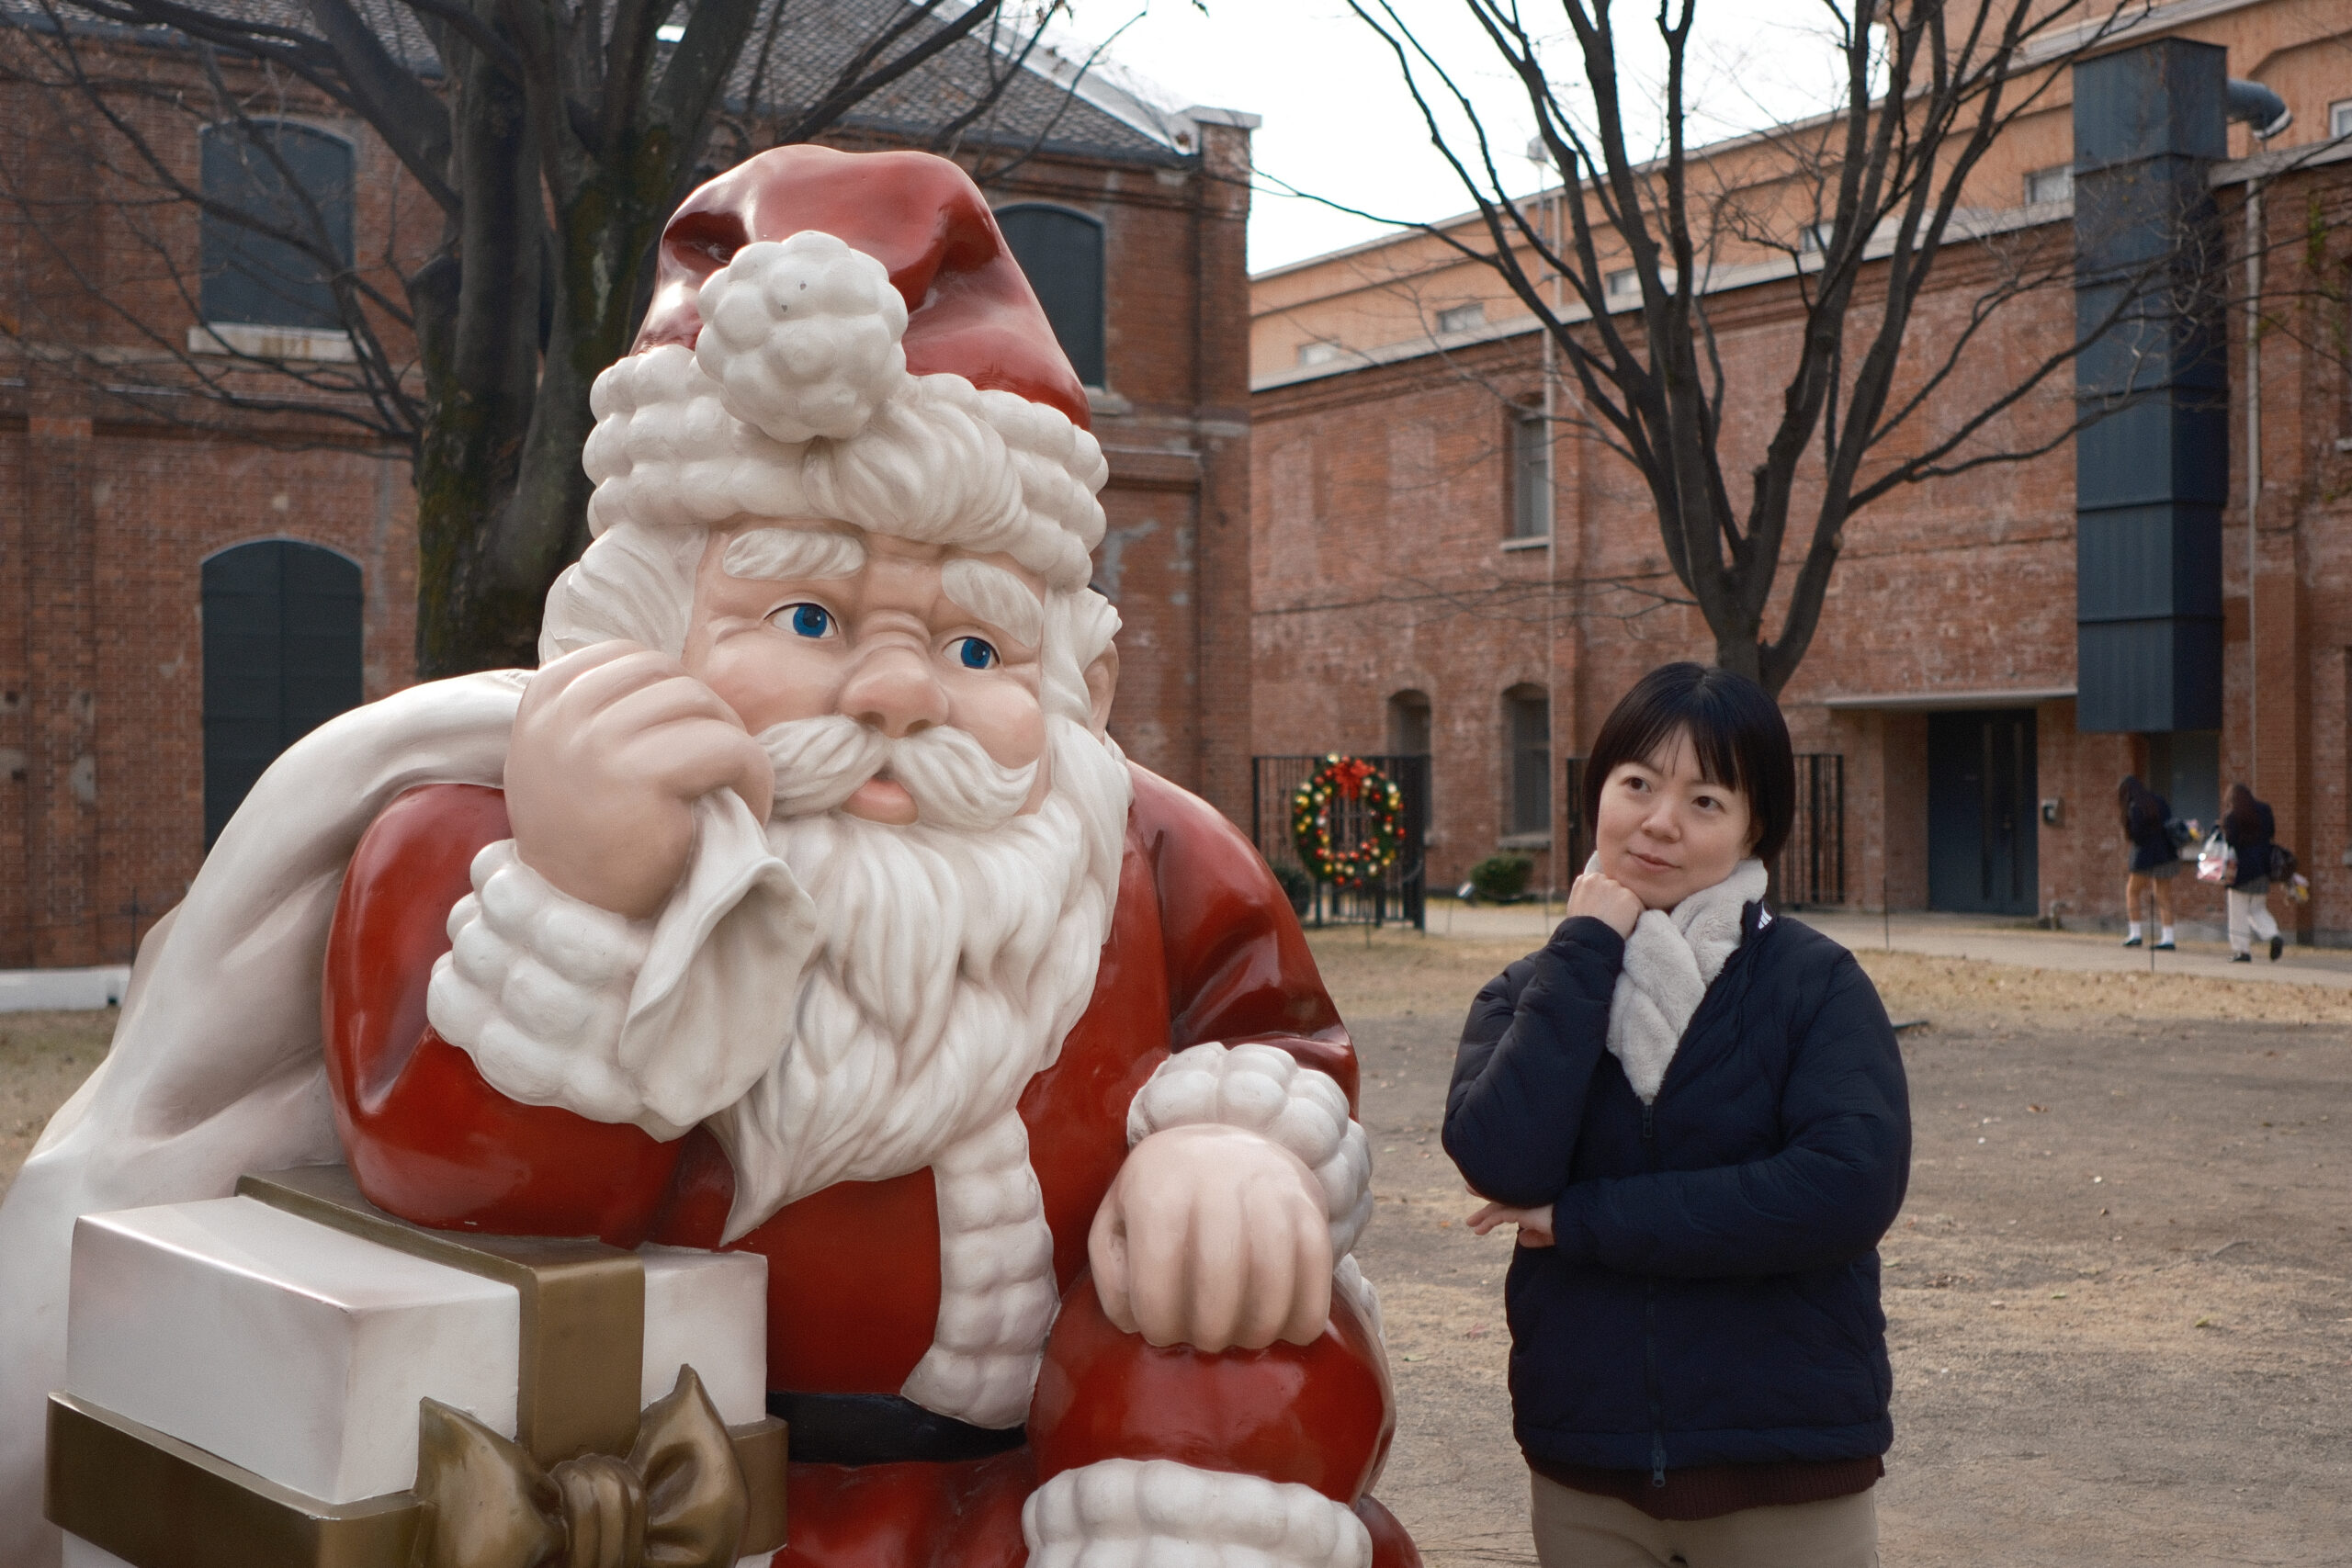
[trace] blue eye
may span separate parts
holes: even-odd
[[[986,670],[993,667],[1000,661],[997,650],[989,643],[979,637],[968,637],[960,639],[956,646],[956,656],[963,667],[973,670]]]
[[[790,607],[789,623],[791,629],[799,636],[810,638],[822,638],[832,629],[833,618],[826,610],[816,604],[804,603]]]

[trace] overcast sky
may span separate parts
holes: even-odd
[[[1108,53],[1187,101],[1246,110],[1264,117],[1254,141],[1261,176],[1250,231],[1250,266],[1259,271],[1372,238],[1382,226],[1279,191],[1283,185],[1397,220],[1427,220],[1463,210],[1470,205],[1454,175],[1430,145],[1426,128],[1399,81],[1394,55],[1336,0],[1206,0],[1205,13],[1188,0],[1076,0],[1071,31],[1092,41],[1115,36]],[[1692,49],[1691,140],[1698,142],[1831,107],[1837,66],[1821,33],[1828,17],[1820,0],[1702,0]],[[1532,118],[1456,0],[1391,0],[1473,89],[1518,188],[1533,188],[1537,170],[1519,153],[1532,133]],[[1620,3],[1621,51],[1634,56],[1642,33],[1654,42],[1647,6]],[[1559,14],[1550,0],[1531,0],[1526,15]],[[1563,63],[1575,58],[1570,45],[1556,51]]]

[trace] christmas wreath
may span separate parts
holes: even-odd
[[[1378,879],[1398,858],[1401,848],[1402,795],[1396,783],[1364,759],[1332,755],[1292,794],[1292,823],[1295,846],[1310,876],[1345,887],[1362,887]]]

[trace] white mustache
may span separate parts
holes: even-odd
[[[968,832],[996,827],[1014,816],[1031,795],[1040,762],[1009,768],[995,761],[968,731],[937,725],[897,739],[847,716],[832,715],[774,725],[756,738],[770,760],[775,774],[774,816],[786,818],[815,815],[839,807],[865,782],[885,773],[910,792],[922,823]]]

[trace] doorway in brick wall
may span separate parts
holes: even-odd
[[[2032,709],[1931,713],[1928,717],[1929,908],[1958,912],[2032,915],[2038,912],[2036,715]]]
[[[294,540],[266,539],[235,546],[206,558],[201,567],[205,846],[209,849],[261,774],[289,745],[326,720],[363,701],[363,573],[358,564],[331,549]]]

